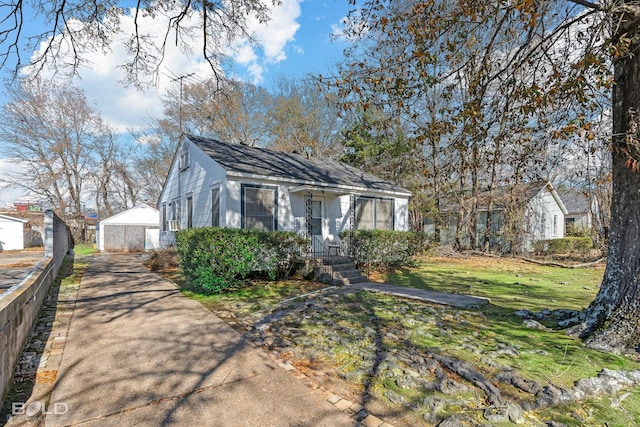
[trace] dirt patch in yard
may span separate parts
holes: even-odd
[[[19,268],[36,266],[37,262],[15,262],[17,263],[5,264],[0,264],[0,269]]]

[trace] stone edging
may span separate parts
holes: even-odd
[[[300,372],[297,368],[287,361],[279,357],[278,353],[273,351],[266,351],[270,358],[282,368],[286,370],[296,378],[304,381],[307,386],[312,389],[312,392],[330,403],[335,407],[346,414],[357,422],[356,427],[394,427],[394,426],[369,413],[362,405],[349,401],[317,384],[307,376]]]

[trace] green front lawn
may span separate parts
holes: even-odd
[[[310,299],[303,306],[288,311],[282,302],[318,289],[324,285],[300,280],[250,284],[233,292],[216,296],[188,295],[199,300],[243,333],[277,309],[284,308],[284,315],[270,322],[270,329],[289,341],[287,351],[298,365],[324,366],[327,372],[346,381],[353,390],[364,390],[390,405],[392,413],[403,414],[410,411],[416,425],[421,425],[429,413],[424,397],[444,395],[407,384],[407,373],[417,369],[406,365],[403,359],[415,353],[428,360],[439,355],[465,362],[486,379],[496,378],[502,372],[513,370],[522,378],[533,381],[543,387],[550,384],[570,389],[578,379],[596,376],[604,368],[619,370],[640,370],[640,365],[635,359],[588,349],[580,341],[559,330],[553,316],[541,321],[548,328],[538,329],[527,326],[515,312],[524,309],[534,312],[560,309],[579,310],[587,306],[596,293],[605,268],[567,269],[540,266],[516,260],[470,257],[466,258],[423,258],[412,268],[405,268],[372,277],[393,284],[439,291],[488,297],[492,303],[479,309],[462,310],[363,291],[332,296],[331,291]],[[548,408],[539,408],[525,413],[525,425],[543,425],[551,419],[569,425],[632,425],[640,422],[640,388],[633,388],[617,397],[604,397]],[[476,408],[483,406],[482,393],[471,386],[468,392],[444,398],[456,403],[446,404],[437,415],[438,422],[452,414],[467,414],[480,424],[487,424]],[[491,381],[509,398],[533,402],[535,397],[500,381]],[[392,394],[408,404],[399,406],[390,403],[386,398]],[[429,381],[437,380],[433,372],[422,377]],[[459,383],[460,378],[449,372]]]
[[[416,267],[393,270],[380,278],[385,281],[402,286],[487,297],[491,299],[492,305],[515,310],[523,309],[538,311],[545,309],[567,309],[580,310],[588,306],[595,296],[604,273],[604,267],[573,269],[541,266],[517,260],[472,257],[468,258],[422,258]]]

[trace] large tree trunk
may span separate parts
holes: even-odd
[[[586,310],[586,328],[582,335],[589,346],[615,352],[637,352],[640,348],[640,256],[640,171],[634,171],[631,155],[638,160],[638,129],[636,123],[636,115],[640,105],[640,57],[635,51],[639,45],[634,44],[631,55],[616,60],[614,67],[616,85],[613,94],[613,151],[612,176],[613,184],[611,218],[607,264],[601,287],[595,299]]]

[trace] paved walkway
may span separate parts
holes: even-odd
[[[426,302],[451,306],[464,309],[477,307],[489,304],[490,300],[489,298],[466,295],[458,294],[452,294],[435,291],[402,287],[388,284],[372,282],[362,282],[349,285],[348,287],[352,289],[363,290],[378,292],[400,297],[418,300]]]
[[[358,423],[333,403],[325,391],[313,390],[272,361],[265,353],[251,344],[200,304],[181,295],[174,285],[145,270],[138,255],[100,255],[94,257],[82,280],[56,380],[47,409],[46,426],[84,425],[89,426],[163,425],[256,426],[353,426]]]

